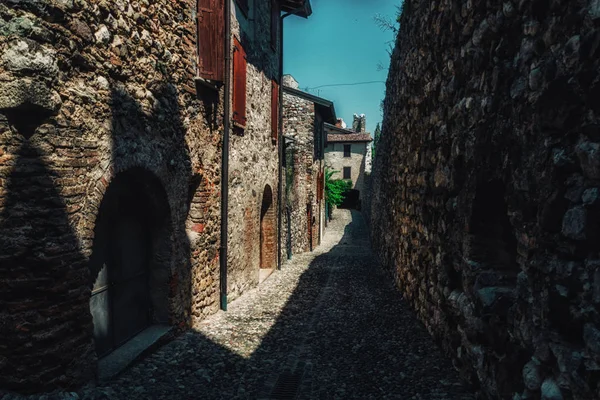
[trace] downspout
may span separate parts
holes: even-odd
[[[227,311],[227,297],[228,237],[228,188],[229,152],[230,116],[230,102],[231,98],[230,94],[231,84],[231,0],[225,0],[225,57],[224,107],[224,128],[222,146],[221,200],[221,222],[220,255],[220,307],[223,311]]]
[[[279,131],[278,140],[278,151],[279,155],[278,168],[278,239],[277,269],[280,270],[281,268],[282,234],[281,236],[282,226],[282,204],[283,200],[282,185],[282,168],[284,153],[284,148],[283,144],[284,140],[282,126],[283,128],[283,83],[282,79],[283,73],[283,42],[284,38],[283,29],[283,23],[285,18],[295,14],[303,9],[303,6],[280,16],[280,26],[279,45],[280,49],[279,54],[279,113],[278,129]]]

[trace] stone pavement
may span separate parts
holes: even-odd
[[[335,399],[474,399],[473,391],[462,385],[449,360],[443,357],[431,338],[376,263],[370,251],[366,228],[359,212],[338,209],[321,245],[314,252],[297,255],[258,287],[231,303],[227,312],[220,312],[206,319],[198,330],[183,334],[105,385],[73,393],[71,399],[258,399],[262,398]]]

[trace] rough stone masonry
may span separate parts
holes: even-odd
[[[196,1],[11,0],[0,2],[0,338],[0,388],[26,392],[75,387],[89,381],[95,374],[94,328],[90,308],[90,296],[102,302],[101,290],[109,244],[115,236],[106,220],[124,224],[122,232],[141,232],[142,243],[125,236],[112,253],[133,259],[149,257],[152,313],[145,322],[189,326],[218,309],[218,278],[220,155],[221,134],[214,102],[195,99]],[[120,221],[123,215],[138,216],[136,221]],[[143,248],[152,249],[152,254],[143,253]],[[130,313],[136,317],[146,313]]]
[[[427,328],[453,358],[464,377],[478,384],[483,395],[504,399],[600,399],[600,2],[596,0],[434,1],[405,0],[387,84],[382,135],[374,165],[371,222],[372,237],[375,248]]]

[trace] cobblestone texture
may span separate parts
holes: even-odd
[[[338,209],[320,247],[312,253],[299,254],[258,288],[249,291],[231,304],[228,312],[221,312],[209,317],[199,325],[199,329],[180,336],[111,382],[75,394],[48,396],[47,400],[68,398],[95,399],[227,399],[238,398],[245,399],[268,398],[278,377],[283,371],[304,372],[298,399],[473,399],[469,389],[462,385],[450,362],[442,356],[422,325],[386,278],[372,256],[360,214]]]

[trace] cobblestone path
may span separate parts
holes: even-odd
[[[297,255],[258,287],[231,303],[227,312],[220,312],[206,319],[199,330],[180,336],[128,370],[118,378],[101,386],[78,393],[76,397],[87,399],[240,399],[285,398],[296,391],[297,399],[474,399],[469,389],[461,384],[449,360],[443,357],[428,334],[376,263],[370,251],[364,222],[358,212],[339,210],[330,224],[322,244],[312,253]]]

